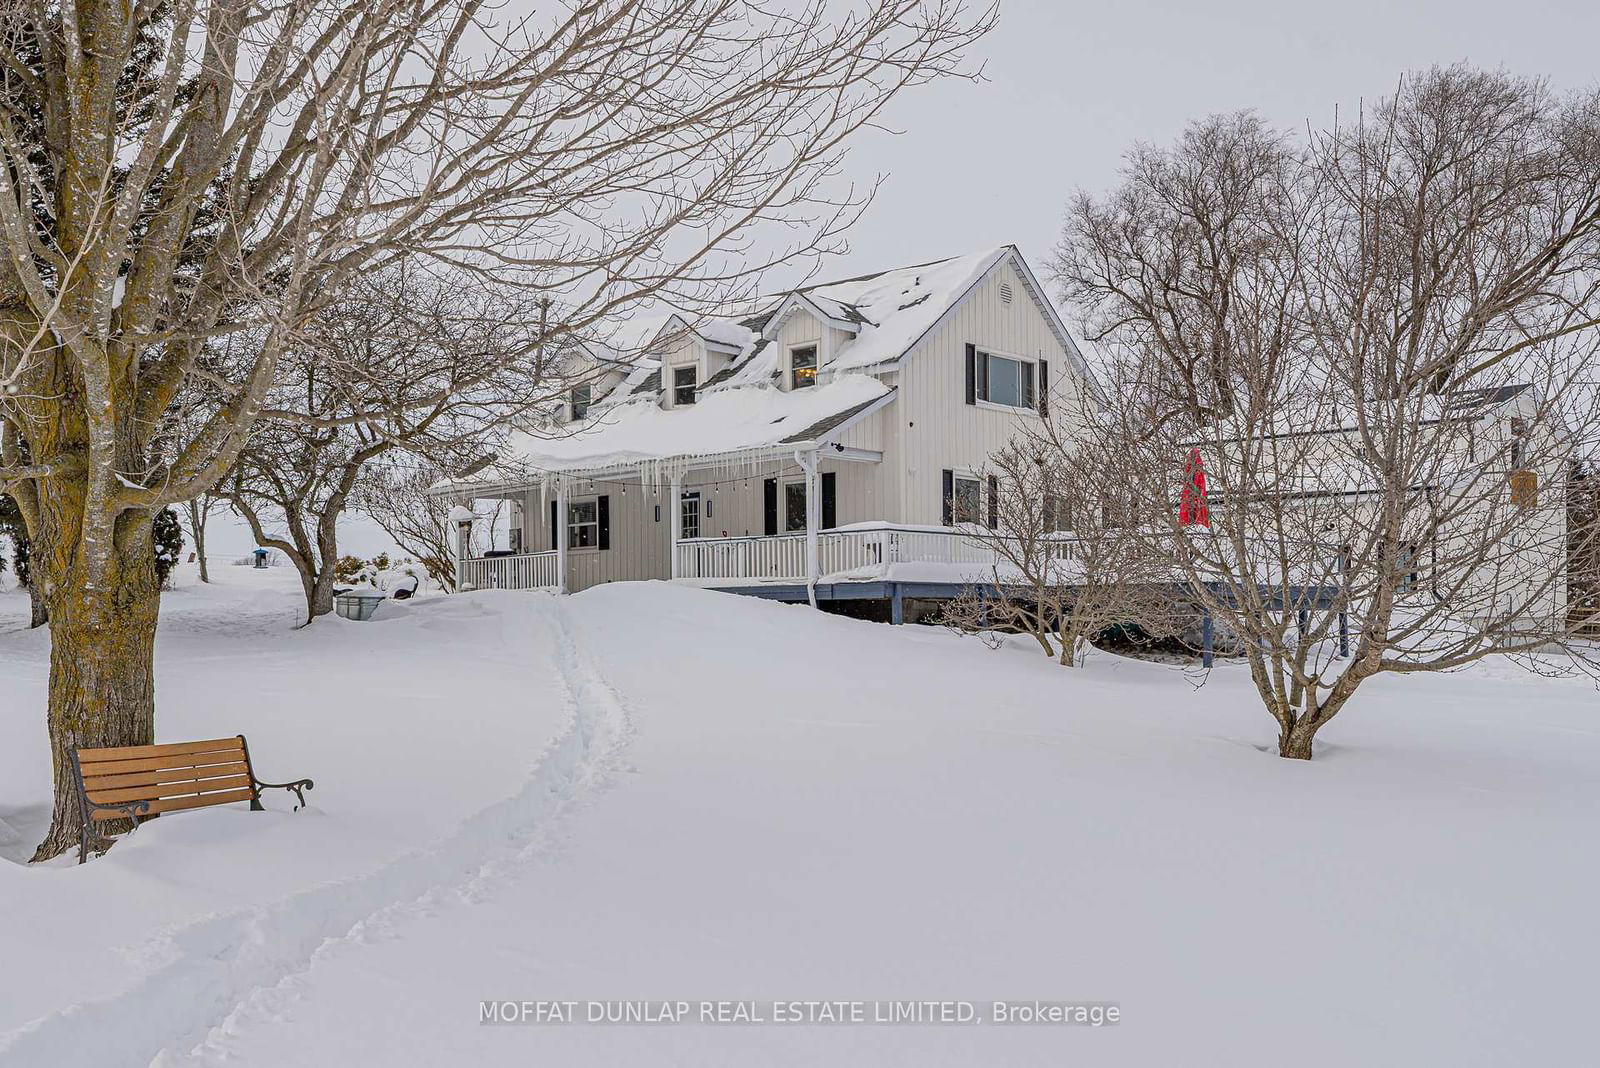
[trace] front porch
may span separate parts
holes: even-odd
[[[669,579],[681,583],[782,599],[807,600],[818,587],[830,587],[819,599],[893,599],[889,586],[916,585],[916,596],[950,596],[962,586],[993,583],[996,566],[1004,566],[998,535],[969,528],[940,528],[869,522],[836,529],[771,535],[679,538],[671,546]],[[558,549],[526,553],[501,552],[462,559],[463,588],[560,591],[563,587]],[[1069,535],[1061,535],[1056,544],[1060,560],[1072,560],[1074,542]],[[863,587],[852,592],[838,587]]]

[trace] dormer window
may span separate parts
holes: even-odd
[[[572,386],[569,395],[569,401],[572,421],[579,421],[585,418],[591,406],[592,388],[589,383]]]
[[[815,386],[817,379],[817,348],[813,346],[805,346],[790,350],[790,389],[799,389]]]
[[[673,368],[673,401],[675,406],[695,404],[695,394],[697,383],[697,368],[692,365]]]

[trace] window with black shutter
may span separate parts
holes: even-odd
[[[769,537],[774,536],[778,533],[778,482],[774,477],[763,481],[763,502],[764,534]]]
[[[599,533],[600,529],[599,510],[599,498],[587,498],[568,502],[567,549],[599,548]]]
[[[825,472],[820,475],[820,487],[821,529],[831,529],[837,526],[836,478],[835,473]]]
[[[978,522],[981,514],[981,482],[976,478],[957,474],[951,470],[942,471],[944,489],[943,508],[943,520],[946,525]]]

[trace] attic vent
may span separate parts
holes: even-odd
[[[1008,305],[1012,303],[1014,295],[1012,287],[1009,283],[1002,282],[999,287],[999,295],[1002,302]]]

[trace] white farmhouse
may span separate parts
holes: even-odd
[[[942,598],[988,569],[987,551],[960,529],[990,526],[993,489],[982,472],[992,454],[1038,419],[1070,419],[1092,374],[1017,248],[1009,247],[794,290],[728,320],[666,322],[638,358],[617,360],[595,350],[583,359],[560,426],[516,438],[514,454],[476,478],[443,489],[460,501],[498,499],[510,504],[509,547],[474,557],[459,537],[465,586],[576,591],[615,580],[666,579],[780,599],[878,602],[878,610],[899,622],[906,599]]]

